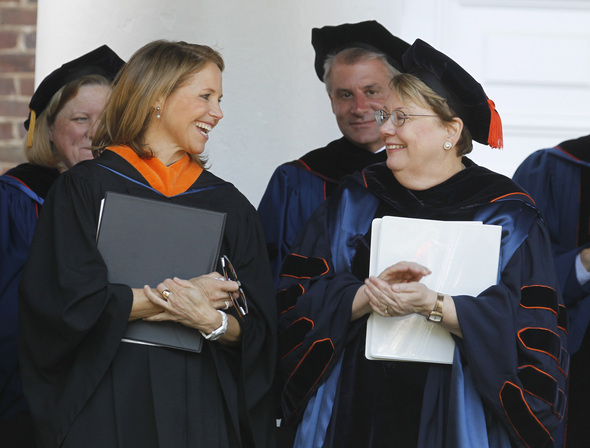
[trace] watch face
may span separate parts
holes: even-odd
[[[433,312],[428,316],[427,320],[431,322],[438,323],[440,323],[441,322],[443,318],[442,314],[441,314]]]

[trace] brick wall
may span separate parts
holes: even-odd
[[[34,79],[37,13],[37,0],[0,0],[0,173],[13,166],[25,160],[23,153],[23,147],[26,134],[23,123],[28,113],[28,104],[34,91]]]

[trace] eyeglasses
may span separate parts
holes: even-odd
[[[399,127],[403,125],[408,117],[437,117],[437,115],[426,115],[410,114],[406,114],[402,111],[398,110],[393,111],[391,114],[383,110],[376,110],[375,113],[375,118],[380,127],[391,117],[392,125]]]
[[[237,296],[233,297],[235,293],[229,292],[228,294],[234,306],[240,315],[242,317],[248,314],[248,310],[247,301],[240,282],[234,269],[232,264],[227,256],[223,255],[220,259],[222,269],[225,279],[236,282],[238,286]]]

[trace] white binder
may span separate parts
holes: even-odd
[[[430,289],[450,295],[477,295],[489,287],[497,283],[502,226],[486,225],[479,222],[440,221],[386,216],[373,221],[370,262],[370,275],[377,276],[386,268],[400,261],[414,261],[430,269],[432,273],[421,280]],[[414,314],[401,317],[385,317],[372,313],[368,320],[365,355],[371,360],[394,360],[452,364],[455,345],[451,335],[438,324],[429,322],[421,315]]]

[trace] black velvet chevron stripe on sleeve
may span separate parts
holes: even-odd
[[[289,254],[285,259],[282,266],[280,275],[285,276],[303,279],[310,278],[327,274],[330,271],[327,263],[323,258],[310,257],[294,254]]]
[[[310,319],[304,318],[300,318],[291,324],[284,332],[279,342],[279,355],[281,359],[301,344],[306,334],[313,329],[314,325]]]
[[[523,391],[517,386],[507,381],[500,392],[500,397],[507,416],[519,436],[528,447],[543,448],[550,448],[554,446],[554,442],[549,432],[532,413],[523,395]]]
[[[282,313],[294,306],[297,300],[300,296],[304,294],[305,290],[301,284],[295,284],[286,289],[279,291],[276,296],[277,302],[277,306],[279,313]]]

